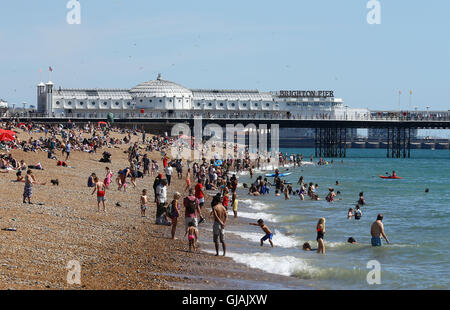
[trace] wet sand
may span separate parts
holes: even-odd
[[[138,178],[136,190],[130,183],[126,193],[117,191],[115,180],[118,170],[127,167],[127,156],[124,152],[131,144],[123,144],[119,148],[99,149],[96,155],[73,150],[68,162],[71,167],[58,167],[55,160],[47,159],[47,154],[42,152],[24,152],[20,150],[12,150],[13,157],[18,160],[23,159],[29,166],[39,162],[45,167],[43,171],[33,170],[38,182],[47,182],[47,185],[33,185],[32,205],[22,203],[24,183],[11,182],[16,179],[15,171],[0,175],[0,228],[14,228],[18,231],[0,231],[0,289],[222,289],[235,289],[264,288],[264,281],[275,281],[279,278],[287,283],[289,278],[272,275],[235,263],[228,257],[216,257],[205,252],[189,253],[187,240],[184,240],[184,221],[179,221],[176,241],[170,239],[170,227],[154,225],[155,204],[151,202],[145,218],[140,217],[139,199],[142,189],[148,189],[149,202],[153,201],[153,177]],[[97,212],[96,196],[91,194],[93,189],[87,187],[87,178],[93,171],[103,180],[106,166],[110,167],[114,175],[110,189],[106,192],[108,213]],[[77,259],[81,265],[81,285],[67,283],[67,262]],[[168,190],[168,199],[172,198],[174,191],[184,192],[185,180],[178,180],[175,171],[172,184]],[[98,162],[104,149],[112,154],[112,163]],[[159,152],[148,153],[150,158],[157,160],[162,170],[161,157]],[[52,186],[50,179],[59,179],[59,186]],[[29,136],[21,131],[19,138],[23,139]],[[137,141],[142,136],[134,136],[132,140]],[[200,234],[205,233],[200,225]],[[120,208],[114,205],[120,201]],[[210,220],[204,225],[212,225]],[[62,157],[59,150],[57,156]]]

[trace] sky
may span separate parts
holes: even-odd
[[[369,25],[366,18],[370,10],[366,7],[368,0],[355,0],[237,1],[231,0],[223,1],[81,0],[81,24],[67,24],[66,17],[69,11],[66,0],[12,1],[1,0],[0,8],[0,97],[10,103],[36,105],[36,86],[41,80],[45,82],[50,78],[56,87],[71,88],[130,88],[142,82],[155,79],[160,72],[163,78],[190,88],[257,89],[261,91],[284,90],[333,90],[336,96],[342,98],[348,106],[378,110],[398,109],[399,90],[402,91],[400,106],[402,110],[413,109],[450,110],[450,39],[450,1],[381,0],[381,24]],[[49,65],[54,69],[49,78]]]

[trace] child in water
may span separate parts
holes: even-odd
[[[195,226],[194,222],[190,222],[186,231],[185,236],[188,235],[189,247],[189,252],[192,252],[192,248],[193,249],[195,253],[196,249],[196,240],[198,237],[198,232]]]
[[[269,239],[269,243],[270,243],[272,247],[274,246],[272,240],[273,234],[267,226],[265,225],[263,220],[261,219],[260,219],[256,222],[258,223],[249,223],[249,225],[257,226],[261,227],[261,228],[266,234],[265,236],[261,238],[261,244],[259,245],[263,246],[263,242]]]

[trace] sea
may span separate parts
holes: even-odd
[[[252,180],[247,172],[240,173],[238,193],[239,203],[238,218],[234,219],[230,208],[229,221],[234,223],[226,227],[227,255],[235,261],[264,272],[288,277],[286,283],[264,283],[264,287],[276,289],[308,288],[317,289],[450,289],[450,150],[412,150],[411,158],[401,159],[386,158],[386,149],[348,149],[346,158],[330,160],[328,165],[317,166],[318,159],[300,167],[280,167],[281,172],[292,172],[285,180],[292,183],[294,190],[299,189],[297,182],[301,175],[307,183],[319,184],[317,193],[322,200],[313,202],[307,196],[303,202],[296,194],[285,200],[284,195],[275,196],[273,186],[268,194],[258,197],[248,196],[248,189],[241,188],[243,183],[251,184],[258,176],[272,171],[256,171]],[[379,212],[385,216],[383,221],[390,245],[383,240],[382,247],[371,247],[370,227]],[[326,218],[325,254],[303,251],[302,244],[309,241],[313,249],[317,248],[315,225],[320,217]],[[262,218],[273,233],[273,249],[267,241],[261,248],[260,241],[264,234],[259,227],[247,224]],[[355,207],[359,192],[363,192],[367,204],[361,207],[363,217],[359,220],[346,218],[349,208]],[[289,154],[303,154],[307,162],[315,149],[280,149]],[[335,202],[330,203],[325,200],[329,186],[340,192]],[[394,171],[404,179],[383,179],[378,176]],[[356,238],[357,244],[351,244],[346,241],[350,237]],[[200,239],[211,243],[211,234]],[[247,287],[257,289],[262,287],[250,285]],[[213,253],[213,246],[205,251]]]

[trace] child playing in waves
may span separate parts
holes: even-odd
[[[147,191],[148,190],[144,189],[140,198],[140,205],[141,213],[141,217],[145,217],[145,210],[146,212],[148,202]]]
[[[261,219],[260,219],[256,222],[258,223],[249,223],[249,225],[257,226],[261,227],[261,229],[267,234],[262,238],[261,239],[261,244],[259,245],[263,246],[263,242],[269,239],[269,243],[270,243],[272,247],[274,246],[272,240],[273,234],[269,228],[265,225],[263,220]]]
[[[185,236],[188,235],[189,247],[189,252],[193,252],[192,251],[193,248],[194,252],[196,251],[196,239],[198,239],[198,232],[196,228],[195,229],[195,224],[194,222],[190,222],[186,231]]]

